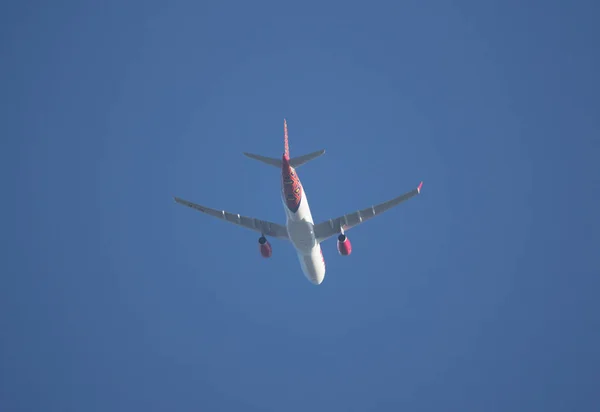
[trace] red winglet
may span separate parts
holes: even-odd
[[[417,189],[418,193],[420,193],[423,183],[422,181],[421,181]]]

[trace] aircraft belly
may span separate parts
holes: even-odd
[[[286,208],[287,224],[286,224],[290,240],[300,254],[310,254],[312,249],[317,243],[314,232],[314,226],[312,217],[306,197],[304,197],[297,212],[292,212]]]
[[[298,257],[303,271],[308,280],[317,285],[322,283],[324,279],[325,273],[325,265],[319,245],[318,245],[313,248],[309,254],[304,254],[298,253]]]
[[[290,220],[288,223],[288,233],[291,241],[298,251],[303,254],[309,254],[313,248],[317,243],[314,233],[314,227],[311,222],[303,221],[294,221]]]
[[[282,199],[287,218],[287,227],[289,238],[296,250],[301,267],[304,274],[311,283],[318,285],[322,283],[325,275],[325,264],[321,248],[315,237],[314,230],[314,223],[308,202],[306,197],[306,193],[304,193],[297,212],[292,212],[286,205],[285,199],[282,196]]]

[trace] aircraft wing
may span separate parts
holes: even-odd
[[[321,242],[332,236],[339,234],[342,229],[346,231],[376,216],[419,194],[423,183],[422,181],[417,188],[385,202],[333,219],[320,223],[314,226],[314,231],[317,241]]]
[[[193,203],[174,196],[174,200],[178,203],[223,220],[255,231],[268,236],[283,239],[288,239],[288,235],[286,227],[279,224],[231,213],[221,210],[221,211]]]

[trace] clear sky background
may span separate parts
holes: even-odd
[[[600,137],[598,3],[593,1],[461,1],[315,2],[89,1],[5,2],[0,11],[1,140],[0,411],[578,411],[600,411],[600,305],[598,301],[600,266]],[[173,194],[212,207],[283,223],[278,170],[243,157],[243,150],[276,157],[283,152],[283,117],[288,119],[292,156],[324,148],[328,153],[298,170],[317,222],[392,198],[424,182],[422,195],[348,233],[355,249],[351,257],[338,256],[334,239],[323,244],[328,271],[323,284],[315,287],[303,275],[291,245],[273,239],[273,258],[265,260],[259,254],[256,234],[173,203]]]

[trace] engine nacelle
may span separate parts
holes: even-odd
[[[337,246],[338,251],[340,255],[345,256],[350,255],[352,251],[352,246],[350,241],[348,237],[344,234],[340,234],[338,237]]]
[[[262,236],[261,236],[258,241],[259,245],[259,249],[261,254],[264,258],[268,258],[272,256],[272,248],[266,237]]]

